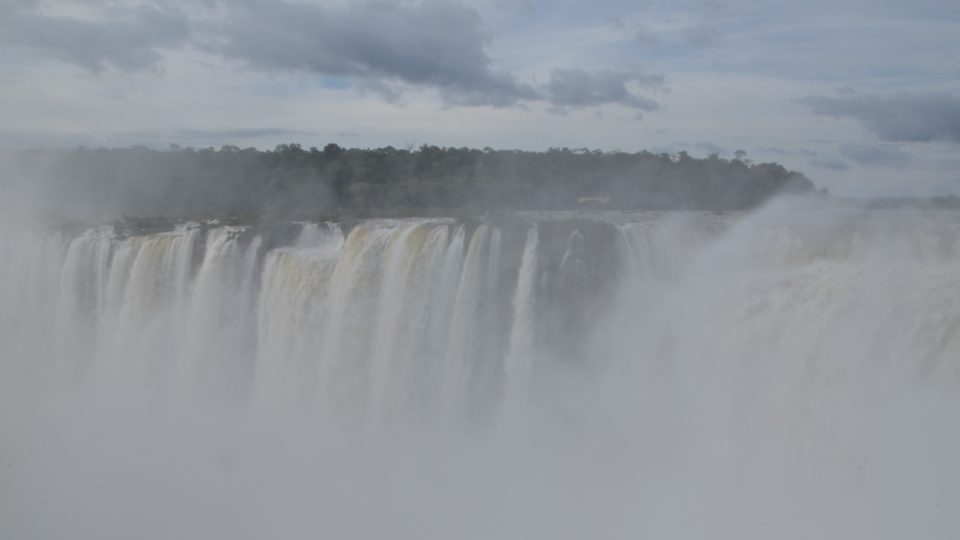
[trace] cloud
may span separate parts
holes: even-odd
[[[252,139],[264,137],[291,136],[309,135],[316,133],[311,131],[299,130],[273,127],[275,128],[240,128],[216,130],[183,129],[176,132],[177,136],[193,139],[228,140],[239,140]]]
[[[120,4],[72,3],[68,9],[49,10],[51,5],[27,0],[0,0],[0,46],[28,49],[81,66],[95,72],[110,68],[127,71],[160,66],[165,51],[186,46],[232,61],[252,72],[313,75],[325,86],[373,95],[395,104],[411,89],[434,90],[445,105],[506,107],[534,101],[548,102],[554,112],[613,104],[644,112],[659,109],[659,102],[637,91],[663,86],[663,77],[632,70],[553,69],[546,85],[537,88],[496,67],[486,50],[490,40],[478,10],[452,0],[425,0],[418,2],[371,0],[341,3],[312,3],[289,0],[206,1],[202,3]]]
[[[782,156],[800,156],[807,157],[812,159],[818,156],[818,152],[808,149],[800,149],[796,150],[770,146],[758,146],[757,149],[766,153]]]
[[[843,160],[831,158],[820,158],[809,160],[809,165],[819,168],[831,170],[840,171],[849,169],[849,165],[845,162]]]
[[[686,41],[691,45],[698,47],[707,47],[717,42],[720,37],[720,32],[713,24],[701,23],[687,28],[683,31]]]
[[[633,38],[642,45],[650,47],[661,45],[661,39],[657,34],[642,24],[638,24],[633,29]]]
[[[397,98],[396,83],[438,89],[446,102],[459,105],[509,106],[526,99],[535,99],[539,96],[531,86],[518,82],[511,74],[494,69],[484,47],[488,37],[482,28],[479,13],[465,6],[445,0],[426,0],[418,5],[380,1],[365,1],[339,5],[254,1],[231,5],[222,20],[212,22],[201,43],[201,48],[241,62],[254,70],[311,72],[328,76],[347,76],[359,80],[363,88],[393,99]]]
[[[447,104],[509,106],[521,100],[539,99],[538,91],[506,72],[495,69],[484,48],[489,39],[477,11],[449,0],[428,0],[415,4],[373,0],[330,5],[288,1],[249,0],[241,2],[207,2],[204,10],[193,6],[189,14],[176,8],[142,4],[131,7],[93,7],[56,14],[41,11],[41,4],[25,1],[0,3],[0,46],[29,49],[99,72],[109,67],[131,70],[158,66],[163,51],[189,45],[242,63],[250,69],[268,72],[306,72],[328,77],[349,77],[357,89],[378,94],[389,101],[397,101],[403,85],[437,89]]]
[[[706,141],[698,141],[694,146],[696,149],[705,151],[709,154],[715,154],[722,155],[727,153],[726,149],[716,144]]]
[[[37,51],[79,65],[96,72],[111,66],[124,70],[142,69],[156,66],[161,59],[160,50],[181,47],[187,42],[190,34],[189,19],[179,10],[142,3],[133,7],[112,7],[98,12],[96,17],[81,18],[76,16],[56,15],[39,12],[34,3],[23,1],[3,4],[0,8],[0,45],[6,48],[22,48]]]
[[[63,133],[44,131],[32,131],[0,129],[0,150],[12,150],[42,148],[73,148],[81,146],[98,146],[103,144],[102,140],[90,134]]]
[[[625,71],[603,70],[590,71],[581,69],[553,69],[549,82],[543,90],[546,99],[561,112],[567,108],[578,108],[595,106],[613,103],[644,111],[651,111],[659,108],[659,103],[649,97],[638,95],[628,88],[628,84],[633,83],[646,88],[663,86],[663,76],[650,75],[637,71]]]
[[[881,140],[898,142],[903,141],[913,141],[918,142],[941,141],[960,142],[960,98],[946,94],[900,94],[888,96],[858,96],[842,97],[810,96],[800,100],[818,114],[836,117],[847,117],[856,120],[875,133]]]
[[[839,145],[840,154],[853,161],[862,165],[873,166],[887,166],[898,167],[904,165],[909,159],[907,155],[898,148],[887,145],[880,145],[861,143],[847,143]]]

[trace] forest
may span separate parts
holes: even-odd
[[[265,220],[324,220],[348,217],[461,216],[491,211],[595,209],[616,210],[661,210],[672,209],[722,211],[749,209],[777,194],[813,192],[816,186],[802,174],[775,163],[752,163],[741,150],[730,160],[717,155],[697,159],[686,153],[614,152],[566,148],[535,151],[453,148],[424,145],[417,148],[345,148],[331,142],[321,149],[284,143],[269,151],[231,146],[198,149],[173,146],[164,150],[137,147],[110,149],[35,150],[7,152],[0,156],[0,182],[8,200],[36,200],[40,212],[65,219],[122,218]]]

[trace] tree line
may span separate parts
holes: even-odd
[[[300,220],[336,219],[345,215],[357,217],[396,217],[418,215],[459,215],[495,210],[558,210],[593,207],[615,210],[654,210],[677,209],[722,211],[752,208],[778,193],[805,193],[816,189],[809,179],[776,163],[753,163],[738,151],[732,160],[713,155],[697,159],[682,151],[676,154],[588,150],[563,148],[537,151],[449,148],[428,145],[407,149],[388,147],[368,149],[344,148],[332,142],[321,149],[283,143],[270,151],[231,146],[199,149],[172,146],[167,151],[138,147],[111,149],[38,150],[9,152],[4,156],[3,182],[35,195],[48,212],[72,216],[87,214],[175,219]]]

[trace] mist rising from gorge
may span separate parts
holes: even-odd
[[[0,424],[4,435],[0,527],[9,536],[240,538],[336,536],[418,538],[619,538],[666,535],[683,538],[857,538],[951,538],[960,524],[951,508],[960,479],[952,458],[960,447],[955,425],[960,296],[955,276],[960,254],[960,223],[951,212],[862,211],[809,200],[783,200],[746,215],[687,212],[523,212],[488,220],[438,218],[290,224],[286,229],[194,222],[155,232],[135,233],[104,227],[58,232],[25,224],[3,230]]]

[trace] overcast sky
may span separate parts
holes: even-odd
[[[167,145],[269,147],[286,141],[321,147],[328,142],[357,147],[435,145],[535,149],[558,147],[661,151],[730,157],[739,148],[755,161],[779,161],[842,196],[960,194],[960,0],[817,0],[641,1],[432,0],[408,2],[299,0],[90,1],[0,0],[0,148]]]

